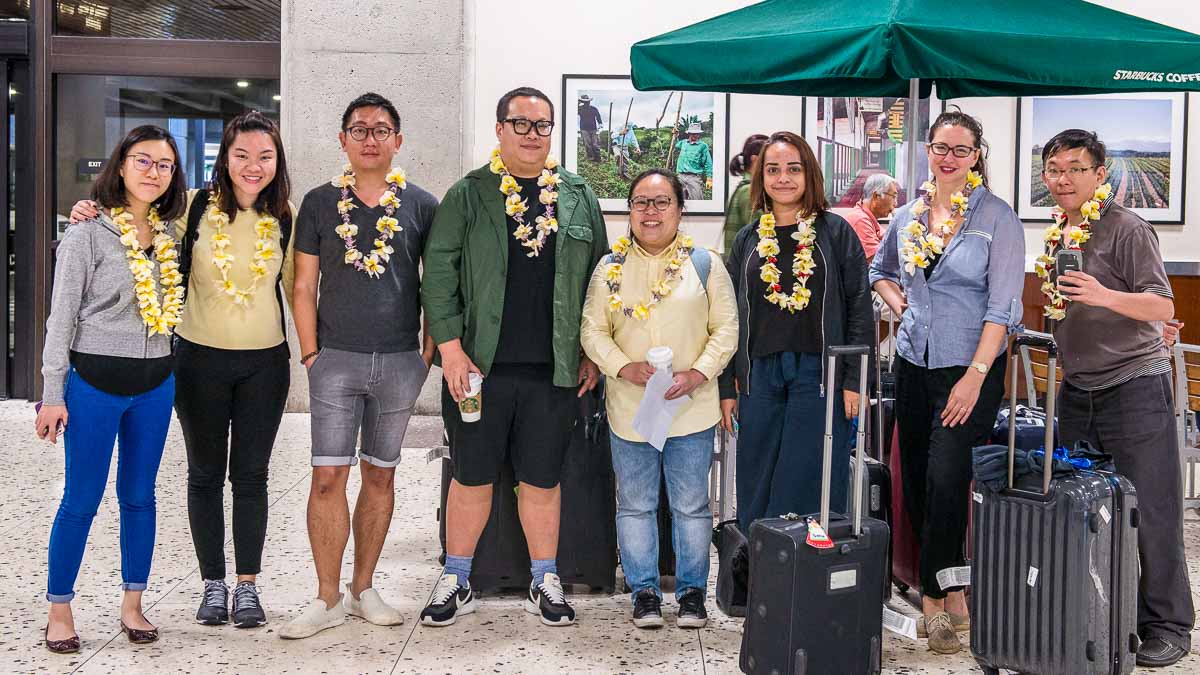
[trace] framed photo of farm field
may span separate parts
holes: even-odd
[[[1184,210],[1185,158],[1187,115],[1187,98],[1185,93],[1124,93],[1107,95],[1056,97],[1027,97],[1019,99],[1016,201],[1018,214],[1023,220],[1048,221],[1054,203],[1042,178],[1041,150],[1045,142],[1063,129],[1077,128],[1095,132],[1106,145],[1108,179],[1119,203],[1154,224],[1181,224]]]
[[[583,177],[596,193],[604,213],[628,213],[626,199],[632,178],[648,168],[666,168],[679,173],[685,189],[686,209],[690,215],[723,215],[728,193],[728,94],[703,92],[643,92],[635,90],[628,76],[567,74],[563,76],[562,160],[565,167]]]

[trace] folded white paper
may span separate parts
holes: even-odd
[[[680,408],[690,401],[690,395],[667,401],[664,394],[675,384],[672,375],[664,370],[656,370],[646,384],[644,395],[634,418],[632,425],[635,431],[661,452],[664,446],[673,420]]]

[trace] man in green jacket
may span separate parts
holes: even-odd
[[[488,164],[469,173],[450,188],[437,212],[425,249],[422,302],[444,374],[443,416],[449,436],[454,472],[446,503],[446,567],[420,620],[426,625],[444,626],[476,608],[469,580],[475,547],[489,517],[493,487],[507,458],[511,459],[518,487],[519,514],[530,553],[532,582],[524,608],[550,626],[571,624],[576,616],[566,600],[556,568],[560,513],[559,476],[577,412],[576,398],[596,385],[599,370],[582,355],[579,336],[583,301],[592,270],[608,249],[604,220],[596,195],[577,175],[564,171],[548,156],[554,123],[553,103],[539,90],[523,87],[506,93],[497,104],[496,134],[500,144]],[[478,421],[466,421],[458,404],[472,392],[470,375],[483,376]]]
[[[700,123],[696,122],[688,126],[686,139],[679,140],[676,144],[677,156],[676,171],[684,187],[685,198],[689,200],[704,200],[704,189],[712,190],[713,161],[711,152],[707,143],[701,141],[702,129]]]

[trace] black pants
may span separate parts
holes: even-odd
[[[1113,456],[1117,470],[1135,485],[1140,515],[1138,538],[1141,575],[1138,596],[1138,633],[1143,640],[1156,637],[1190,650],[1190,632],[1194,623],[1194,612],[1182,532],[1182,489],[1179,452],[1173,409],[1172,381],[1169,374],[1139,377],[1117,386],[1090,392],[1065,384],[1059,399],[1060,440],[1069,447],[1081,439]]]
[[[261,350],[227,350],[207,347],[180,339],[176,353],[176,410],[182,427],[188,458],[188,509],[192,536],[203,579],[223,579],[226,573],[224,551],[225,531],[223,497],[227,469],[233,492],[232,524],[237,574],[252,575],[261,572],[261,558],[266,534],[268,505],[267,488],[269,460],[285,405],[290,382],[287,343]]]
[[[920,580],[922,594],[939,600],[957,588],[941,589],[936,577],[940,570],[965,565],[964,554],[968,519],[970,483],[972,479],[972,448],[985,443],[991,432],[1004,392],[1005,359],[1002,354],[992,365],[981,387],[979,397],[967,422],[949,429],[941,424],[941,415],[952,389],[966,371],[966,366],[930,369],[915,365],[902,358],[897,363],[895,412],[897,421],[905,504],[917,539],[920,543]]]

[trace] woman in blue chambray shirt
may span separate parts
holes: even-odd
[[[962,587],[940,587],[937,572],[964,565],[972,447],[986,442],[1003,395],[1006,337],[1021,321],[1024,272],[1023,225],[1010,207],[988,190],[981,125],[976,119],[957,110],[941,114],[931,127],[926,151],[934,178],[927,195],[898,209],[869,273],[872,285],[901,320],[897,341],[896,413],[906,507],[921,547],[919,567],[925,630],[931,651],[950,654],[962,649],[956,634],[970,627]]]

